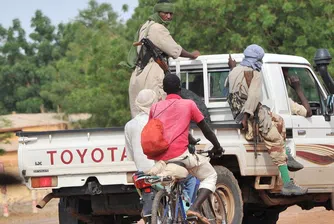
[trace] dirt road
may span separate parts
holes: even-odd
[[[57,208],[58,200],[52,200],[46,205],[44,209],[40,210],[38,210],[38,213],[34,214],[32,212],[32,207],[31,203],[25,202],[18,202],[9,206],[8,208],[9,212],[9,217],[3,217],[3,213],[2,206],[0,208],[1,208],[0,213],[0,223],[3,224],[58,224],[58,215]]]
[[[2,217],[2,209],[0,212],[0,223],[3,224],[58,224],[57,200],[53,200],[42,210],[40,210],[36,215],[31,213],[32,206],[26,203],[24,204],[18,204],[14,206],[9,207],[10,216],[6,218],[7,217]],[[313,223],[322,224],[334,224],[334,211],[327,211],[323,208],[316,208],[309,211],[302,211],[298,206],[289,207],[285,212],[281,213],[280,218],[277,224],[315,224]]]
[[[287,210],[280,214],[280,218],[279,219],[278,224],[327,224],[333,224],[334,222],[334,211],[327,211],[325,208],[321,207],[315,208],[311,210],[307,211],[302,210],[301,208],[297,206],[292,206],[294,207],[289,207]]]

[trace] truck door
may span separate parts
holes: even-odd
[[[321,189],[326,188],[330,188],[334,186],[334,178],[332,177],[334,170],[334,116],[330,115],[330,120],[326,121],[324,116],[325,110],[325,102],[327,94],[314,73],[310,69],[308,66],[302,66],[282,65],[281,67],[288,68],[289,76],[299,76],[300,84],[305,96],[308,100],[312,110],[312,117],[306,118],[299,115],[292,114],[291,107],[289,105],[292,121],[293,140],[295,144],[297,159],[300,162],[304,165],[305,168],[295,173],[294,178],[298,184],[309,187],[310,191],[317,192]],[[289,98],[298,103],[301,104],[300,100],[293,89],[287,84],[287,90]]]

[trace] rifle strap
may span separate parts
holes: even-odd
[[[143,70],[148,63],[151,57],[151,56],[147,51],[146,47],[143,45],[142,45],[139,52],[138,58],[136,64],[136,65],[140,67],[141,70]],[[149,23],[145,29],[145,32],[143,38],[147,38],[148,34],[149,31],[152,25],[156,23],[152,20],[150,20]]]
[[[143,38],[146,38],[148,35],[148,31],[149,33],[150,27],[154,24],[156,23],[152,20],[151,19],[148,25],[145,29],[146,29],[144,34]]]
[[[248,87],[249,89],[252,80],[254,76],[253,70],[251,71],[244,71],[244,77],[246,81]]]

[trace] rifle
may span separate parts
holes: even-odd
[[[260,105],[258,105],[254,113],[254,120],[252,125],[253,127],[253,133],[254,149],[254,154],[256,160],[257,158],[257,146],[259,142],[259,118],[258,114]]]
[[[143,58],[143,62],[141,63],[145,64],[144,67],[145,67],[148,62],[148,60],[152,57],[155,62],[159,65],[166,75],[171,74],[171,73],[167,64],[164,60],[164,58],[162,54],[160,53],[159,52],[157,47],[147,38],[143,38],[138,42],[133,43],[133,46],[138,46],[142,45],[145,46],[147,51],[145,56]]]

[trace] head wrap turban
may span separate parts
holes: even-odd
[[[240,64],[244,66],[250,67],[254,69],[254,70],[261,71],[262,63],[262,58],[263,58],[265,53],[262,47],[259,46],[255,44],[251,44],[253,45],[249,45],[244,51],[244,56],[245,56],[243,60]]]
[[[160,17],[159,12],[167,12],[174,13],[175,9],[174,4],[169,2],[166,0],[165,1],[161,1],[157,3],[154,7],[154,14],[149,17],[149,19],[161,24],[165,26],[166,27],[168,27],[171,21],[165,21]]]
[[[165,12],[174,13],[175,9],[174,4],[167,1],[163,1],[165,2],[158,2],[154,7],[154,12]]]
[[[140,91],[136,98],[135,103],[135,104],[140,112],[144,112],[147,114],[149,114],[150,109],[152,105],[153,104],[157,102],[158,100],[156,93],[153,90],[149,89],[144,89]]]

